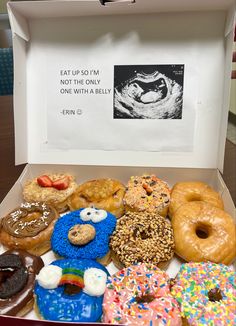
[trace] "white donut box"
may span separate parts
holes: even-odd
[[[17,181],[0,205],[0,216],[2,217],[22,202],[22,187],[26,180],[42,174],[53,172],[66,172],[76,176],[78,183],[95,178],[108,177],[115,178],[126,183],[130,176],[151,172],[166,181],[170,186],[179,181],[200,180],[209,184],[222,195],[225,206],[225,210],[235,218],[235,207],[229,192],[220,174],[223,170],[224,152],[228,116],[233,34],[235,19],[235,0],[139,0],[133,1],[124,0],[109,2],[102,5],[99,0],[75,1],[13,1],[7,4],[13,36],[14,64],[14,107],[16,164],[28,163]],[[113,105],[115,88],[114,67],[123,65],[148,68],[150,64],[159,67],[163,65],[184,65],[184,71],[182,119],[113,119]],[[60,323],[39,320],[33,311],[23,318],[0,316],[1,325],[35,326],[52,325]],[[172,261],[167,271],[171,277],[175,276],[181,263],[176,256]],[[46,264],[54,259],[53,252],[49,252],[42,257]],[[111,263],[108,268],[112,274],[117,270]]]

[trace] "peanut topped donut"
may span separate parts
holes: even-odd
[[[132,176],[129,181],[127,186],[127,190],[124,199],[124,203],[126,211],[133,211],[142,212],[144,211],[157,213],[163,216],[166,216],[168,210],[170,198],[170,190],[166,182],[162,181],[154,175],[145,175],[141,176]]]
[[[99,209],[103,209],[111,213],[117,217],[123,216],[124,210],[123,199],[125,191],[125,186],[118,181],[113,179],[108,178],[106,179],[90,180],[78,186],[76,191],[69,199],[68,204],[71,210],[76,210],[82,208],[90,207],[94,207]]]
[[[230,264],[234,259],[236,255],[236,237],[235,224],[232,217],[224,211],[209,204],[201,201],[197,201],[195,202],[191,202],[181,206],[174,215],[171,222],[174,231],[175,245],[175,252],[186,261],[193,261],[197,262],[204,261],[210,261],[218,263]]]
[[[75,183],[74,177],[68,174],[49,174],[47,175],[42,175],[31,180],[27,181],[23,189],[23,196],[26,201],[38,201],[45,202],[50,205],[54,206],[58,212],[65,212],[68,208],[67,200],[70,195],[76,190],[77,186],[76,181]]]
[[[2,218],[1,222],[0,235],[0,242],[7,247],[12,249],[16,248],[26,250],[32,254],[41,255],[50,249],[50,239],[53,229],[55,223],[59,216],[55,208],[45,203],[39,202],[25,202],[11,212],[9,214]]]
[[[192,262],[182,265],[179,272],[173,282],[173,286],[171,288],[171,294],[175,297],[179,304],[181,309],[181,314],[184,319],[185,325],[202,326],[236,326],[236,290],[235,286],[236,282],[236,273],[230,268],[222,264],[208,263],[201,262],[196,264]]]
[[[110,247],[112,251],[112,258],[115,265],[119,268],[127,267],[135,263],[139,262],[152,263],[161,268],[165,268],[173,256],[174,248],[174,240],[173,231],[170,222],[165,218],[154,213],[136,212],[128,212],[118,220],[115,231],[114,231],[110,240]]]
[[[221,209],[224,209],[223,201],[218,193],[207,184],[203,182],[179,182],[174,185],[171,191],[171,197],[169,209],[169,216],[172,217],[175,212],[180,206],[192,201],[203,201]]]
[[[152,265],[139,264],[127,268],[120,271],[108,278],[107,285],[104,296],[103,305],[103,322],[107,323],[143,326],[158,325],[164,325],[175,326],[182,325],[179,308],[177,302],[171,295],[169,285],[169,278],[167,274],[156,267]]]

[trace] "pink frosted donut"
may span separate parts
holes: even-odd
[[[103,323],[134,325],[150,325],[154,326],[163,325],[175,326],[182,325],[180,313],[177,302],[171,295],[169,284],[169,278],[167,274],[154,266],[146,265],[142,263],[121,270],[114,275],[108,278],[107,285],[104,296],[103,307]]]

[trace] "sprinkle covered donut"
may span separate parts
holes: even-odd
[[[65,258],[78,258],[101,259],[108,255],[109,251],[109,238],[115,228],[117,220],[115,216],[103,210],[99,210],[94,208],[84,208],[64,215],[56,222],[51,239],[52,250],[57,254]],[[110,262],[108,258],[101,262],[105,265]]]
[[[35,286],[36,310],[42,319],[57,321],[86,322],[95,322],[99,320],[102,314],[102,304],[103,296],[106,286],[107,277],[109,275],[105,267],[94,261],[86,259],[63,259],[55,261],[51,264],[43,268],[37,276],[37,281]]]
[[[177,302],[171,295],[169,285],[169,278],[167,274],[156,267],[151,265],[139,264],[127,268],[120,271],[111,277],[108,278],[107,285],[104,296],[103,307],[103,322],[107,323],[131,325],[166,325],[175,326],[182,325],[179,308]]]
[[[178,274],[173,282],[171,292],[178,302],[181,308],[181,315],[187,323],[187,325],[200,326],[224,326],[228,325],[232,326],[236,325],[236,273],[230,268],[222,264],[208,263],[201,262],[199,263],[190,262],[182,265]]]

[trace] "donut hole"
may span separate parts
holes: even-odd
[[[152,302],[155,298],[153,295],[149,294],[145,294],[140,296],[135,297],[135,301],[139,304],[140,303],[148,303]]]
[[[210,230],[208,226],[202,225],[198,225],[195,230],[195,232],[198,238],[202,239],[206,239],[208,238],[210,234]]]
[[[197,193],[193,193],[189,194],[189,196],[187,198],[188,203],[189,202],[194,201],[202,201],[203,200],[201,195]]]
[[[81,292],[82,288],[73,284],[66,284],[64,287],[64,294],[71,296],[75,295]]]

